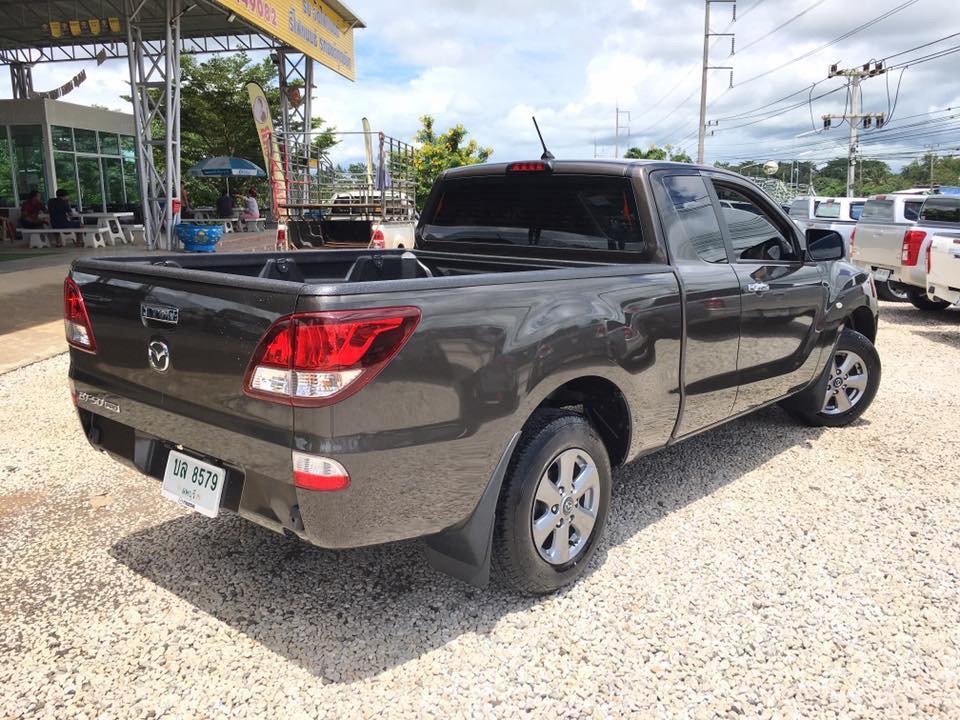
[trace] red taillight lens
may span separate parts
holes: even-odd
[[[374,229],[371,234],[371,239],[370,246],[374,248],[381,249],[385,248],[385,237],[383,231],[378,229]]]
[[[910,266],[916,266],[919,258],[919,254],[921,246],[926,235],[925,231],[913,230],[908,230],[904,235],[902,247],[902,253],[901,260],[903,265]]]
[[[96,344],[86,307],[79,286],[69,277],[64,280],[64,323],[66,339],[69,345],[78,349],[92,353],[96,353]]]
[[[507,167],[507,172],[543,172],[549,170],[550,166],[546,163],[541,161],[531,161],[527,162],[517,162],[509,164]]]
[[[276,321],[260,341],[245,375],[244,390],[250,396],[300,406],[320,406],[335,403],[353,394],[373,379],[400,350],[414,330],[420,319],[420,309],[412,307],[297,314]]]
[[[329,458],[293,451],[292,457],[294,485],[298,488],[315,491],[335,491],[344,489],[350,485],[350,478],[345,468],[337,461]]]

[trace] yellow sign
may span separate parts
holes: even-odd
[[[250,98],[254,119],[271,187],[273,211],[278,218],[286,214],[286,209],[279,206],[286,204],[287,192],[283,161],[274,130],[268,102],[260,85],[256,83],[250,83],[246,86]]]
[[[242,17],[253,26],[330,68],[351,80],[355,80],[353,26],[321,0],[215,0],[218,4]]]

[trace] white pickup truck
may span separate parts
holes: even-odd
[[[939,301],[949,304],[960,304],[960,196],[932,196],[927,198],[921,211],[921,224],[930,228],[932,235],[926,260],[927,271],[926,276],[927,294]]]
[[[850,239],[860,217],[866,202],[866,198],[855,198],[840,197],[822,199],[816,206],[812,220],[808,226],[812,228],[835,231],[843,237],[845,250],[849,251]]]
[[[893,291],[902,288],[908,300],[918,307],[928,304],[925,292],[926,283],[925,268],[922,262],[929,240],[929,236],[915,226],[926,195],[886,194],[873,196],[867,199],[850,241],[850,260],[873,275],[881,299],[890,299],[880,292],[881,288],[888,287]]]

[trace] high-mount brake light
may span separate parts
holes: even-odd
[[[296,406],[323,406],[338,402],[355,393],[374,378],[401,349],[418,324],[421,314],[415,306],[295,314],[280,318],[269,328],[258,344],[245,374],[243,389],[250,396]]]
[[[526,161],[524,162],[518,162],[510,163],[507,167],[507,172],[545,172],[551,169],[548,163],[541,161]]]
[[[64,324],[66,339],[69,345],[80,350],[91,353],[96,353],[96,343],[84,300],[79,287],[73,279],[67,277],[64,282]]]
[[[903,238],[901,260],[902,264],[908,266],[916,266],[918,262],[920,250],[923,242],[926,236],[926,232],[919,230],[907,230]]]

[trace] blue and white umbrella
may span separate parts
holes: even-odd
[[[190,168],[187,172],[188,176],[211,177],[266,177],[266,172],[254,163],[242,158],[223,156],[206,158]]]

